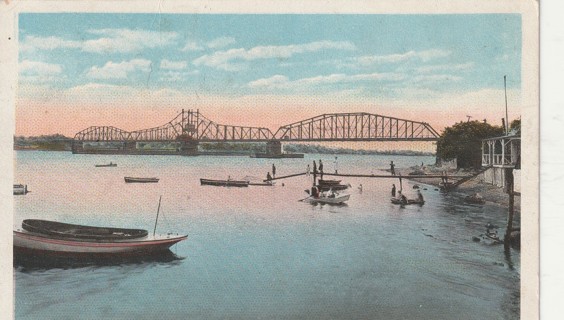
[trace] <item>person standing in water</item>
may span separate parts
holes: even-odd
[[[272,167],[272,175],[275,179],[276,175],[276,168],[273,162]]]
[[[306,176],[309,177],[310,175],[310,166],[311,165],[307,164],[306,172]]]
[[[390,170],[392,175],[395,175],[395,166],[393,162],[394,161],[391,161],[390,166]]]
[[[394,197],[396,196],[396,187],[394,183],[392,186],[391,194],[393,198]]]
[[[319,161],[319,165],[320,179],[323,179],[323,164],[321,158]]]
[[[338,158],[339,157],[335,156],[334,165],[335,170],[335,174],[338,174]]]

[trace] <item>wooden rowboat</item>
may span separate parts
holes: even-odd
[[[146,255],[166,251],[174,244],[186,239],[187,235],[155,235],[149,236],[147,230],[87,226],[35,219],[28,219],[23,221],[21,230],[13,230],[14,244],[14,252],[21,254],[32,254],[36,256],[50,255],[77,256],[94,256]]]
[[[160,180],[157,178],[153,178],[155,177],[150,178],[136,177],[124,177],[125,182],[128,183],[156,183]]]
[[[318,181],[319,185],[339,185],[341,181],[342,180],[327,180],[319,179]]]
[[[249,181],[239,180],[222,180],[206,179],[200,178],[201,185],[221,186],[226,187],[248,187],[249,185]]]
[[[117,164],[115,163],[110,162],[109,164],[96,164],[95,167],[117,167]]]
[[[303,200],[311,203],[332,204],[342,204],[350,199],[350,194],[345,194],[343,195],[335,195],[335,197],[328,197],[324,196],[318,197],[310,197]]]
[[[14,184],[13,187],[13,195],[25,195],[29,192],[27,188],[27,185],[19,184]]]
[[[391,198],[391,202],[392,204],[405,205],[410,205],[414,204],[418,205],[422,205],[426,202],[424,200],[414,199],[407,199],[407,201],[403,201],[399,198]]]

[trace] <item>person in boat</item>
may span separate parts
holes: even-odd
[[[391,161],[390,166],[390,170],[392,175],[395,175],[395,163],[394,165],[393,161]]]
[[[335,193],[331,187],[327,192],[326,195],[327,198],[335,198],[336,194],[335,196]]]
[[[274,162],[272,165],[272,176],[275,177],[276,175],[276,168]]]
[[[311,196],[315,198],[318,198],[319,196],[319,191],[317,187],[313,186],[311,189]]]
[[[391,194],[393,198],[394,197],[396,196],[396,187],[394,183],[392,186]]]
[[[420,202],[424,202],[424,198],[420,190],[417,190],[418,201]]]
[[[272,175],[271,177],[270,172],[267,172],[267,179],[266,177],[267,181],[271,181],[272,179]]]
[[[321,158],[319,161],[319,165],[320,179],[323,179],[323,164]]]
[[[409,203],[408,202],[408,201],[407,197],[403,194],[402,195],[401,191],[399,192],[400,196],[400,203],[405,204]]]

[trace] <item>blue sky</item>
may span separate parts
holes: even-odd
[[[141,94],[150,95],[155,100],[155,92],[160,92],[159,101],[179,103],[210,97],[216,100],[246,97],[272,97],[299,100],[301,96],[310,99],[336,97],[359,104],[376,101],[381,105],[399,103],[406,106],[415,101],[428,101],[430,107],[458,95],[473,97],[481,92],[497,95],[503,88],[503,75],[507,75],[511,97],[519,95],[521,84],[521,16],[515,14],[444,15],[219,15],[177,14],[19,14],[19,31],[20,105],[36,105],[47,93],[69,102],[102,103],[129,96],[133,99]]]

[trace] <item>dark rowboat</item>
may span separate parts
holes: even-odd
[[[14,184],[13,187],[13,195],[25,195],[29,192],[27,188],[27,185],[19,184]]]
[[[117,164],[115,163],[110,162],[109,164],[96,164],[95,167],[117,167]]]
[[[273,186],[275,182],[269,181],[265,182],[249,182],[248,185],[251,186]]]
[[[316,187],[321,191],[328,191],[331,189],[334,191],[340,191],[349,188],[349,185],[336,184],[332,185],[324,185],[320,184]]]
[[[321,185],[339,185],[341,181],[342,180],[323,180],[321,179],[317,182]]]
[[[157,178],[152,178],[134,177],[124,177],[126,183],[156,183],[160,180]]]
[[[201,185],[221,186],[228,187],[248,187],[249,185],[249,181],[239,180],[220,180],[206,179],[200,178]]]
[[[391,202],[392,204],[405,205],[410,205],[414,204],[418,205],[422,205],[426,202],[424,200],[414,199],[407,199],[407,202],[402,200],[398,198],[391,198]]]
[[[155,235],[149,236],[147,230],[85,226],[44,220],[28,219],[22,223],[22,230],[13,230],[14,241],[13,245],[15,254],[30,254],[35,257],[50,256],[74,256],[78,257],[87,256],[117,256],[146,255],[167,251],[172,245],[188,238],[186,235]]]
[[[44,220],[32,219],[27,219],[22,222],[22,228],[26,231],[49,236],[56,238],[67,238],[93,240],[122,240],[146,237],[149,233],[145,230],[139,229],[129,229],[102,227],[97,227],[77,225]]]

